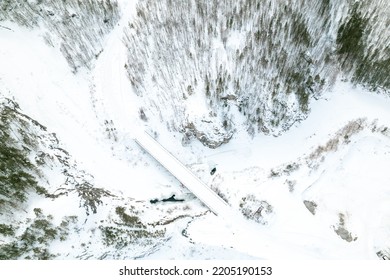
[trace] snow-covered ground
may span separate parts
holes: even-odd
[[[131,2],[124,10],[122,20],[107,39],[105,48],[91,72],[82,71],[74,75],[59,51],[45,44],[39,32],[21,28],[10,23],[1,23],[11,29],[0,28],[0,93],[18,102],[23,112],[48,127],[49,132],[55,132],[62,145],[85,171],[93,175],[95,184],[125,198],[135,200],[143,209],[143,219],[154,222],[179,216],[179,210],[185,217],[177,219],[167,227],[167,239],[153,250],[138,255],[148,258],[234,258],[377,259],[377,251],[390,248],[390,135],[390,98],[355,87],[341,80],[319,100],[312,100],[310,116],[279,137],[259,135],[251,138],[243,128],[237,131],[230,142],[216,149],[210,149],[195,140],[183,147],[180,134],[172,132],[158,122],[144,121],[139,118],[140,99],[133,93],[125,72],[126,50],[122,42],[122,30],[134,9]],[[170,174],[134,142],[133,138],[140,129],[153,133],[162,145],[196,174],[204,182],[224,195],[237,215],[232,215],[231,219],[213,215],[198,201]],[[103,205],[97,214],[86,216],[72,197],[64,197],[53,202],[36,197],[29,211],[38,206],[55,216],[72,213],[84,217],[87,221],[80,225],[81,231],[90,232],[96,222],[105,218],[111,205]],[[272,207],[268,213],[262,212],[263,223],[256,223],[239,215],[242,199],[252,194],[260,201],[265,201]],[[150,206],[149,199],[168,197],[173,194],[187,200],[180,207],[168,205]],[[74,258],[70,243],[52,245],[63,253],[59,258]],[[91,246],[92,259],[106,248]],[[311,213],[303,202],[308,201],[315,205]],[[352,122],[359,123],[352,129],[342,129]],[[210,176],[210,169],[216,165],[217,173]],[[235,122],[243,122],[240,115],[236,113]],[[81,239],[89,240],[89,233]],[[135,255],[118,255],[123,258]]]

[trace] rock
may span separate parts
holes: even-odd
[[[304,204],[309,211],[314,215],[315,215],[316,209],[318,205],[313,201],[310,201],[304,200]]]
[[[184,131],[186,139],[193,137],[197,138],[203,145],[208,147],[214,149],[224,144],[229,142],[233,135],[233,131],[228,131],[221,127],[214,125],[214,123],[210,123],[203,129],[191,122],[186,126]]]

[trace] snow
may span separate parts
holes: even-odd
[[[187,168],[170,153],[155,141],[149,134],[140,132],[136,137],[135,141],[150,154],[181,182],[217,215],[225,217],[229,217],[232,213],[228,206],[220,197],[198,178]]]
[[[156,132],[158,142],[174,155],[164,154],[159,159],[173,174],[196,194],[202,197],[218,216],[208,213],[191,221],[179,219],[171,229],[171,239],[145,258],[216,258],[301,259],[376,259],[377,250],[390,247],[390,195],[388,167],[390,163],[390,139],[388,134],[374,133],[368,128],[354,135],[350,143],[344,144],[338,149],[327,153],[318,170],[302,167],[294,174],[271,179],[268,175],[270,170],[291,162],[301,163],[317,147],[326,143],[335,133],[349,122],[358,118],[365,118],[368,125],[375,121],[380,126],[390,127],[390,99],[384,95],[376,94],[340,81],[319,100],[313,100],[308,118],[296,124],[280,137],[258,135],[252,138],[241,125],[230,142],[216,149],[209,149],[194,141],[182,147],[180,134],[171,132],[158,122],[144,122],[139,119],[138,111],[142,104],[132,90],[124,68],[126,51],[122,41],[122,30],[133,10],[135,1],[128,4],[121,22],[108,38],[104,49],[91,73],[83,72],[74,75],[59,51],[46,45],[38,32],[24,29],[9,23],[1,23],[14,31],[0,28],[0,93],[18,101],[23,112],[48,127],[48,131],[55,132],[63,145],[82,167],[94,176],[95,183],[127,198],[132,198],[147,205],[144,219],[153,219],[161,214],[147,204],[150,199],[175,193],[186,194],[179,182],[152,158],[141,150],[133,140],[134,136],[155,157],[162,153],[153,141],[143,134],[143,130]],[[64,197],[56,201],[47,202],[38,199],[28,212],[38,205],[57,217],[76,213],[89,221],[84,226],[83,240],[88,240],[95,223],[108,213],[111,205],[104,205],[95,216],[86,217],[76,201]],[[245,220],[239,213],[238,201],[251,192],[273,205],[274,212],[267,226]],[[221,180],[220,187],[229,196],[235,215],[231,214],[225,204],[209,190],[197,193],[197,188],[205,187],[187,168],[208,185],[217,184],[217,177]],[[346,228],[357,241],[343,241],[335,232],[341,212],[344,216]],[[106,137],[104,120],[112,121],[117,133],[117,142]],[[198,202],[190,201],[188,215],[208,210]],[[318,205],[316,214],[312,215],[303,204],[303,200],[314,200]],[[284,182],[289,179],[297,181],[294,192],[290,192]],[[188,104],[203,106],[198,96],[189,98]],[[218,167],[215,177],[209,174],[210,161]],[[234,46],[239,44],[240,35],[236,33],[229,43]],[[236,112],[233,117],[237,123],[244,122]],[[187,226],[188,237],[179,234]],[[65,246],[58,247],[65,252],[71,250]],[[174,157],[186,165],[178,164]],[[95,253],[105,248],[95,248]],[[204,110],[199,110],[199,115],[204,114]]]

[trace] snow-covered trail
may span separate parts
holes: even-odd
[[[126,133],[131,132],[131,127],[140,125],[138,115],[138,106],[136,96],[132,91],[132,87],[126,73],[125,64],[127,60],[127,50],[123,42],[123,30],[127,25],[135,12],[135,6],[137,1],[122,1],[121,6],[122,16],[116,27],[109,35],[103,51],[96,62],[95,67],[92,73],[93,83],[92,98],[95,103],[95,107],[96,117],[102,122],[107,119],[112,121],[118,132],[123,132],[122,137],[127,137]]]

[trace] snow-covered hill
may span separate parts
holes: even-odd
[[[119,259],[132,258],[155,259],[250,259],[254,258],[355,259],[386,259],[390,258],[390,191],[388,167],[390,163],[390,98],[381,90],[372,91],[336,77],[336,72],[322,61],[324,53],[316,55],[322,45],[321,28],[314,26],[314,11],[325,11],[325,6],[304,6],[302,22],[296,17],[298,27],[304,23],[317,43],[310,45],[311,55],[318,58],[319,68],[307,67],[327,81],[323,87],[315,90],[307,111],[302,111],[293,94],[285,101],[281,87],[275,99],[286,103],[288,129],[278,137],[261,133],[248,134],[248,120],[261,100],[248,89],[269,91],[275,85],[277,68],[261,68],[265,76],[258,81],[243,65],[252,66],[250,49],[239,64],[230,49],[244,50],[256,21],[247,21],[246,28],[240,27],[233,8],[221,14],[222,5],[188,6],[198,12],[204,8],[207,16],[215,8],[214,27],[230,13],[233,18],[231,29],[220,26],[214,30],[215,39],[202,41],[204,52],[179,55],[194,43],[191,33],[174,33],[190,26],[193,13],[183,18],[182,5],[172,0],[168,10],[162,1],[144,1],[136,8],[136,1],[100,1],[86,1],[67,1],[70,6],[55,5],[55,1],[28,1],[28,8],[20,1],[0,3],[9,10],[0,14],[0,207],[0,259]],[[236,214],[228,218],[217,217],[132,140],[138,130],[146,130],[225,200]],[[336,1],[321,1],[331,7],[332,17],[322,16],[321,21],[336,41],[339,24],[353,17],[350,0],[338,6]],[[208,80],[214,96],[218,80],[218,66],[221,61],[230,75],[239,77],[241,93],[230,92],[234,85],[228,86],[210,100],[202,90]],[[371,31],[365,41],[378,43],[378,62],[386,59],[384,38]],[[388,7],[387,1],[373,1],[371,5],[383,10],[359,6],[359,11],[384,12]],[[279,59],[278,53],[288,45],[282,44],[268,50],[267,60]],[[23,24],[19,11],[28,11],[37,21],[33,24]],[[263,20],[267,22],[284,7],[272,5]],[[184,24],[164,27],[153,29],[170,17]],[[362,82],[353,69],[343,69],[346,78]],[[174,195],[183,202],[150,203]],[[247,95],[250,101],[240,111],[235,105]],[[286,13],[297,13],[299,1],[293,1]],[[287,33],[286,42],[293,40],[290,33],[278,30],[274,39]],[[191,31],[205,31],[200,22],[196,21]],[[250,7],[243,11],[242,21],[251,18]],[[165,31],[183,39],[167,41]],[[299,55],[292,52],[288,63],[294,63]],[[303,114],[308,116],[298,122],[292,117]],[[144,71],[144,81],[132,80]],[[66,40],[70,33],[81,40]],[[251,1],[241,1],[239,5],[246,8]],[[226,102],[228,109],[218,106],[217,102]],[[193,123],[183,132],[180,125]],[[381,31],[382,22],[378,21],[374,27]],[[223,116],[228,116],[230,124],[223,122]],[[233,2],[226,1],[226,7],[232,8]],[[209,171],[215,167],[217,171],[212,176]],[[202,141],[193,140],[191,133]],[[65,18],[73,24],[63,23]],[[385,87],[386,79],[379,87]]]
[[[390,35],[387,27],[390,5],[388,1],[333,1],[311,0],[277,1],[269,0],[183,1],[179,0],[165,1],[146,0],[138,3],[136,16],[125,31],[125,42],[128,49],[127,71],[135,93],[143,99],[145,117],[158,119],[172,131],[182,131],[188,138],[195,137],[208,147],[215,147],[229,141],[237,126],[245,126],[250,134],[259,133],[277,135],[285,131],[297,121],[304,119],[311,109],[311,100],[333,85],[339,75],[375,89],[390,87],[388,39]],[[241,117],[237,119],[237,111]]]

